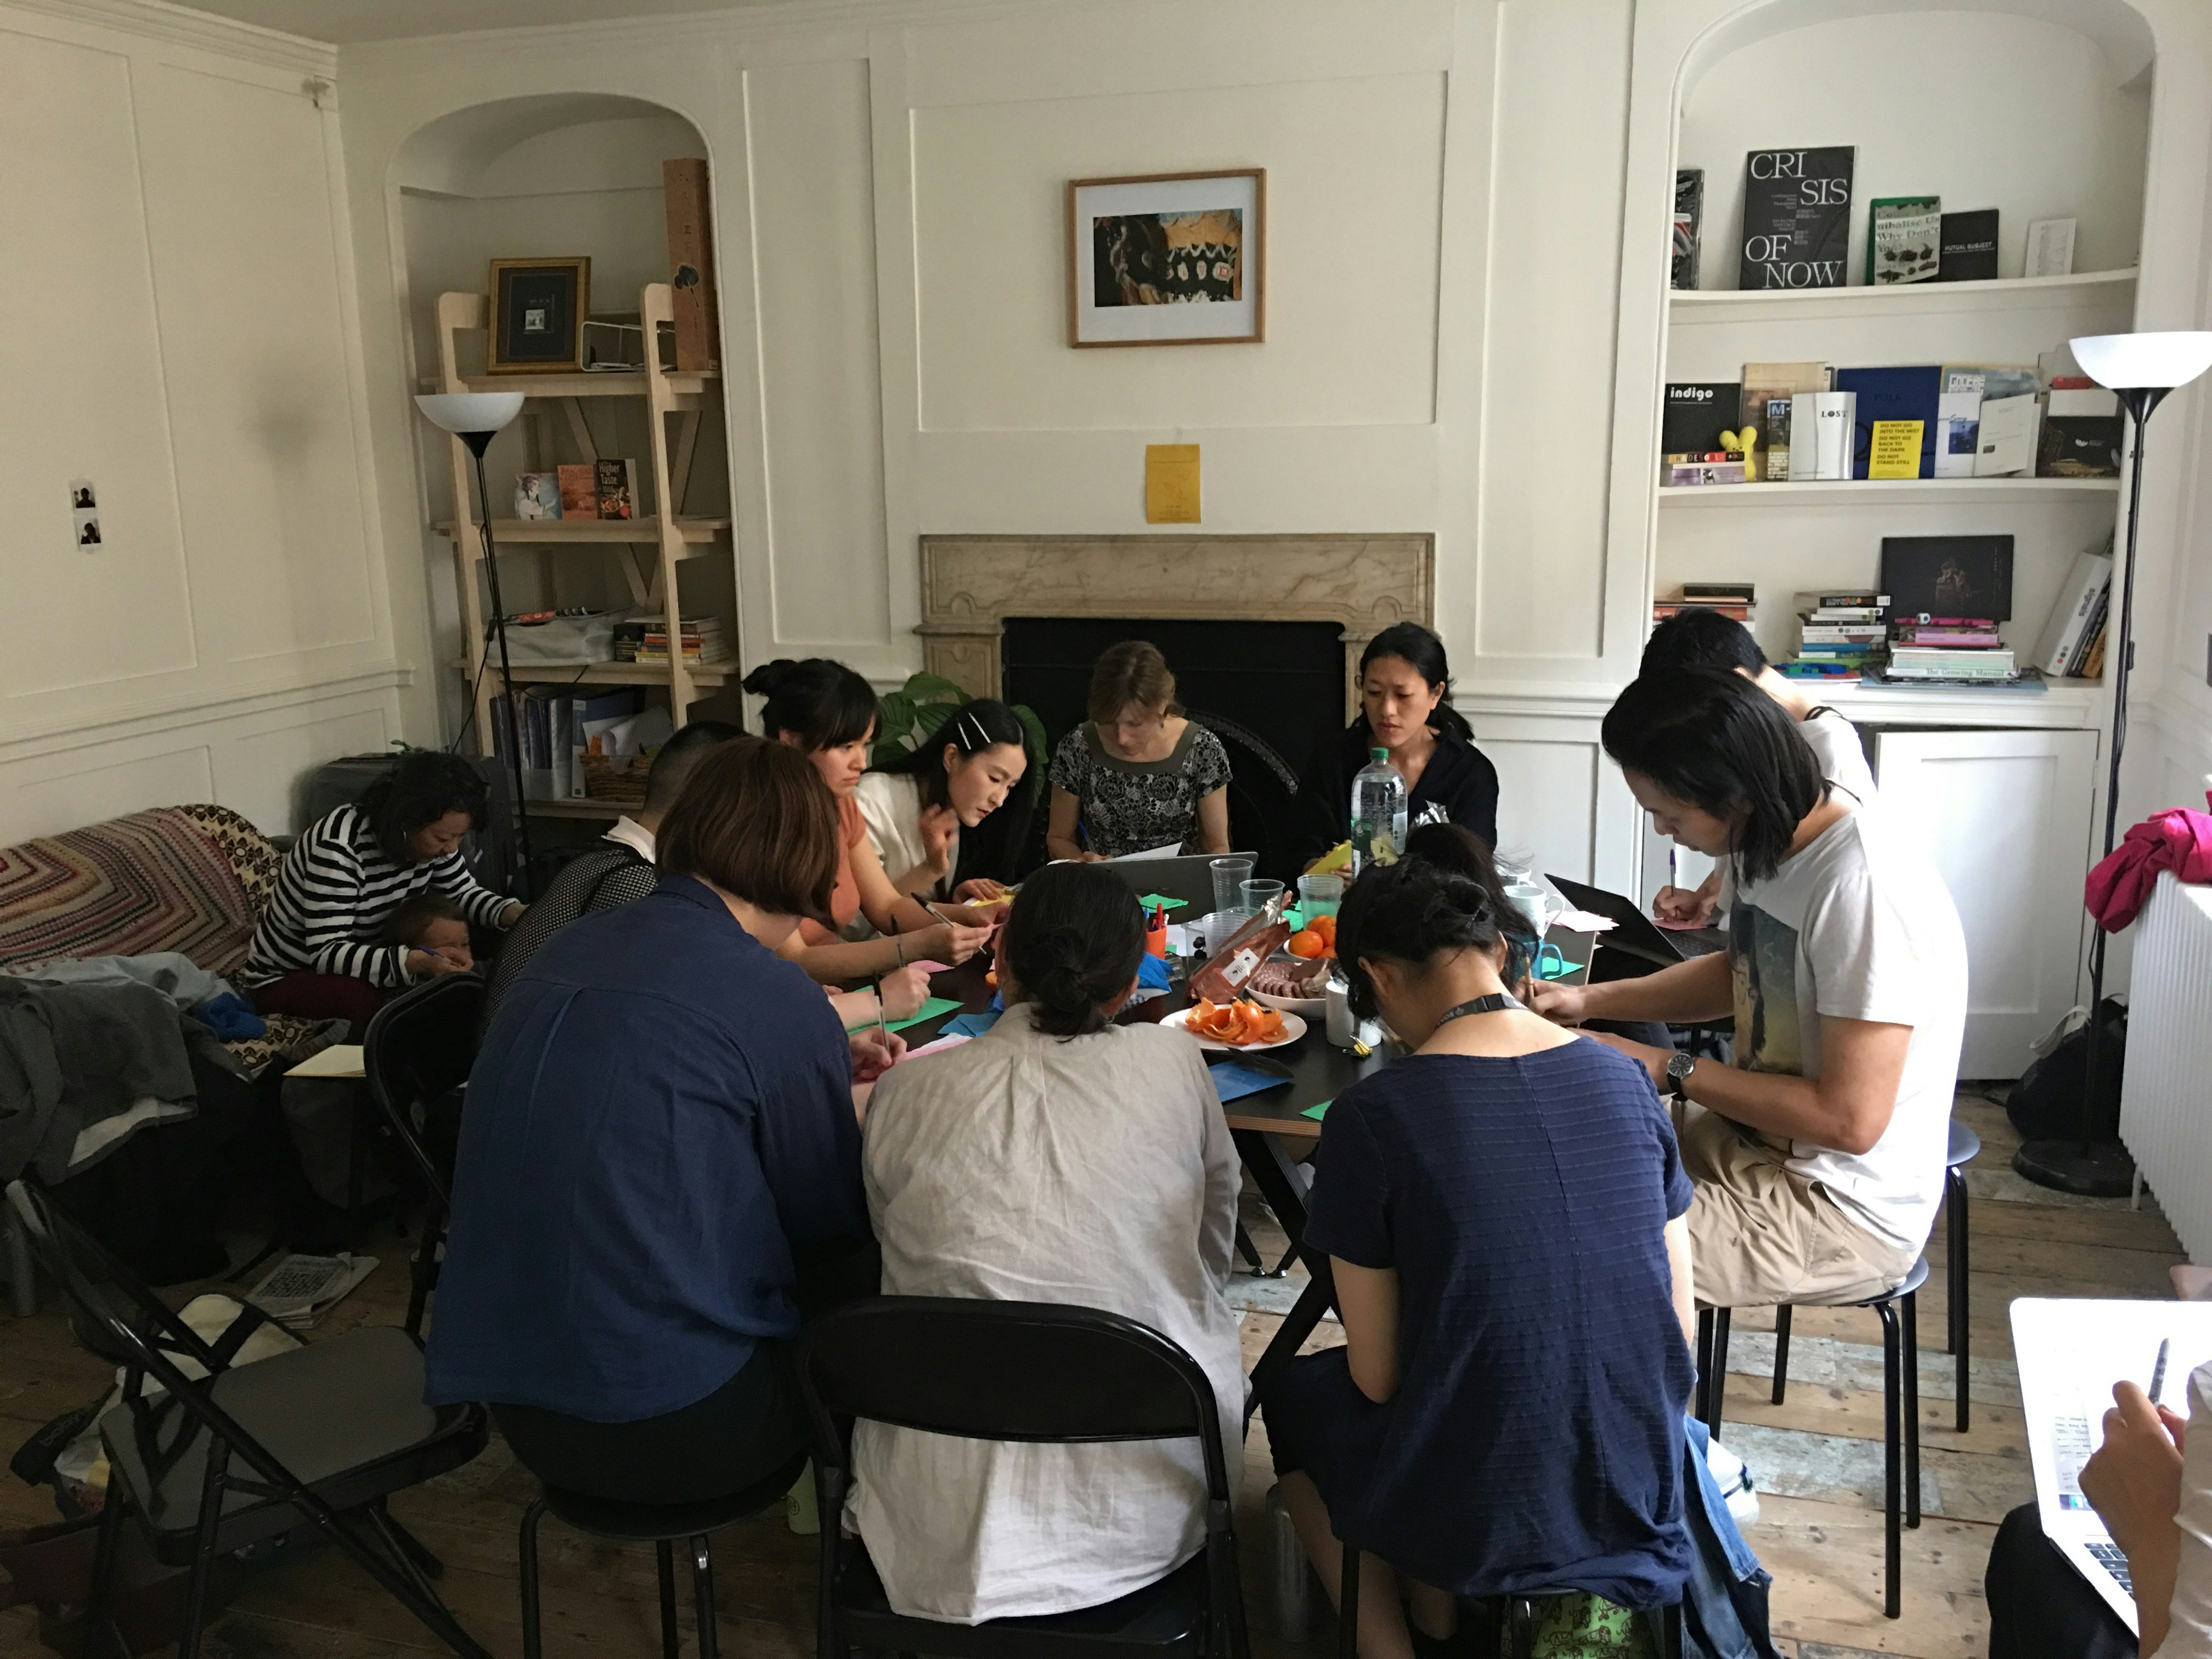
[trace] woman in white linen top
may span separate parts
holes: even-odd
[[[1025,842],[1036,793],[1034,783],[1024,787],[1031,758],[1025,728],[1009,706],[995,699],[978,699],[962,705],[916,750],[863,775],[854,798],[883,866],[898,891],[920,898],[981,903],[1000,896]]]
[[[1245,1392],[1236,1316],[1226,1302],[1239,1176],[1229,1130],[1197,1045],[1178,1030],[1108,1023],[1134,988],[1144,921],[1128,887],[1106,871],[1066,862],[1029,877],[1000,936],[997,969],[1008,1012],[988,1033],[960,1047],[893,1068],[877,1084],[866,1126],[862,1167],[886,1294],[1054,1302],[1108,1310],[1152,1327],[1189,1352],[1214,1384],[1233,1478]],[[848,1523],[864,1541],[896,1611],[961,1623],[1071,1611],[1114,1600],[1164,1577],[1203,1547],[1206,1484],[1195,1440],[1061,1446],[948,1438],[865,1421],[856,1426]]]

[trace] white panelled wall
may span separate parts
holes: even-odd
[[[144,805],[216,799],[278,830],[290,827],[293,779],[313,762],[399,736],[400,666],[389,617],[386,550],[369,489],[360,340],[337,118],[329,104],[330,49],[167,8],[0,5],[0,292],[9,320],[0,337],[0,446],[11,484],[0,544],[9,595],[0,644],[0,844]],[[76,547],[69,481],[95,484],[103,542],[95,550]]]

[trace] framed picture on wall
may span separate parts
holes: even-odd
[[[1243,343],[1264,340],[1265,259],[1265,170],[1248,168],[1227,171],[1074,180],[1067,185],[1069,257],[1069,343],[1075,347]]]
[[[583,332],[589,297],[589,258],[577,258],[493,260],[490,266],[491,323],[487,368],[490,374],[574,373],[582,370]]]

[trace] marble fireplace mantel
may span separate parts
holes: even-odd
[[[1347,719],[1357,706],[1357,661],[1367,641],[1384,629],[1407,618],[1433,625],[1435,538],[1429,533],[1373,534],[1024,536],[925,535],[921,539],[924,666],[979,697],[1000,696],[1002,626],[1008,617],[1139,618],[1338,623],[1343,630]]]

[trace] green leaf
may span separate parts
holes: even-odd
[[[956,706],[969,700],[968,693],[958,685],[945,678],[925,672],[918,672],[908,678],[900,691],[917,706],[937,705]]]

